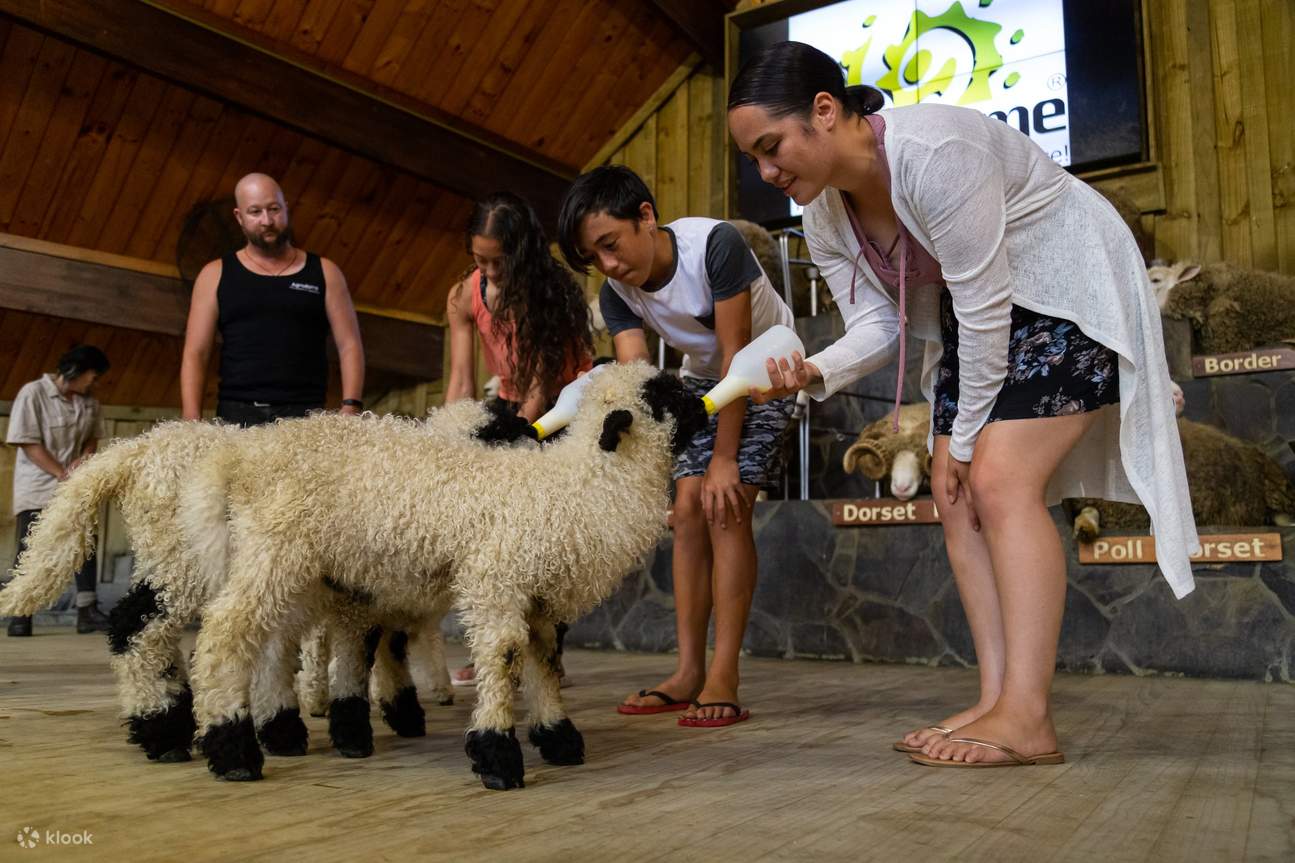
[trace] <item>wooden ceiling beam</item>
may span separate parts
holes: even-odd
[[[190,89],[198,91],[391,166],[476,201],[499,189],[512,189],[528,197],[549,229],[553,229],[560,204],[572,175],[539,157],[450,124],[450,118],[434,117],[426,106],[417,106],[361,78],[312,67],[301,58],[286,58],[242,33],[236,37],[198,9],[182,14],[152,0],[105,4],[96,0],[0,0],[0,13],[23,24],[122,61]]]
[[[140,267],[132,267],[133,259],[0,234],[0,308],[84,321],[97,324],[183,337],[188,318],[189,291],[177,275],[165,273],[165,265],[142,261]],[[422,322],[368,311],[357,312],[366,355],[366,366],[424,381],[439,380],[442,374],[443,328]]]
[[[724,26],[727,10],[716,0],[653,0],[654,5],[675,25],[678,30],[694,44],[704,60],[714,70],[721,73],[724,68]]]

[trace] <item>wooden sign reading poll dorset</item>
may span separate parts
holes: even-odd
[[[832,506],[832,517],[834,526],[886,526],[904,524],[934,524],[940,521],[938,511],[933,500],[928,498],[905,501],[892,498],[833,501]]]
[[[1281,535],[1277,533],[1250,533],[1246,534],[1200,534],[1201,552],[1190,557],[1193,563],[1229,563],[1247,561],[1279,561],[1283,560]],[[1079,543],[1079,563],[1084,564],[1143,564],[1156,562],[1154,538],[1146,535],[1132,536],[1103,536],[1091,543]]]
[[[1295,369],[1295,350],[1288,347],[1269,347],[1244,352],[1212,355],[1197,355],[1192,358],[1193,375],[1199,377],[1250,373],[1291,369]]]

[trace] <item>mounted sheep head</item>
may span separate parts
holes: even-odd
[[[1156,264],[1148,268],[1147,273],[1152,285],[1159,308],[1164,311],[1171,292],[1178,284],[1189,281],[1197,276],[1201,270],[1200,265],[1187,261],[1180,261],[1170,265]]]
[[[901,500],[909,500],[917,494],[924,480],[930,476],[930,456],[926,444],[931,409],[925,404],[901,405],[898,419],[899,431],[893,432],[894,415],[890,414],[871,423],[860,432],[858,440],[847,451],[843,459],[844,470],[848,473],[857,472],[869,479],[880,480],[889,474],[891,478],[890,488],[892,496]]]
[[[930,455],[926,448],[925,434],[910,433],[857,441],[847,451],[843,459],[843,467],[847,473],[857,472],[870,480],[880,480],[889,475],[891,495],[900,500],[908,500],[917,495],[923,483],[930,475]]]

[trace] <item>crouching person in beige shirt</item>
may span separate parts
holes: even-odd
[[[17,447],[13,479],[13,508],[16,518],[18,557],[24,552],[26,538],[41,509],[50,501],[58,486],[85,458],[95,452],[101,433],[100,403],[91,396],[97,381],[109,368],[108,358],[99,348],[78,344],[60,357],[56,372],[24,385],[13,402],[6,443]],[[92,555],[75,575],[78,633],[88,633],[107,630],[108,620],[98,609],[96,598],[97,559]],[[6,632],[10,636],[31,636],[31,617],[13,617]]]

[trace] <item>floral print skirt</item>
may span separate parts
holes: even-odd
[[[1118,354],[1084,334],[1075,322],[1047,316],[1013,305],[1008,353],[1008,372],[987,422],[1068,415],[1092,411],[1119,401]],[[934,383],[933,423],[935,435],[950,435],[958,409],[959,380],[958,327],[950,295],[946,289],[941,295],[941,325],[943,352]]]

